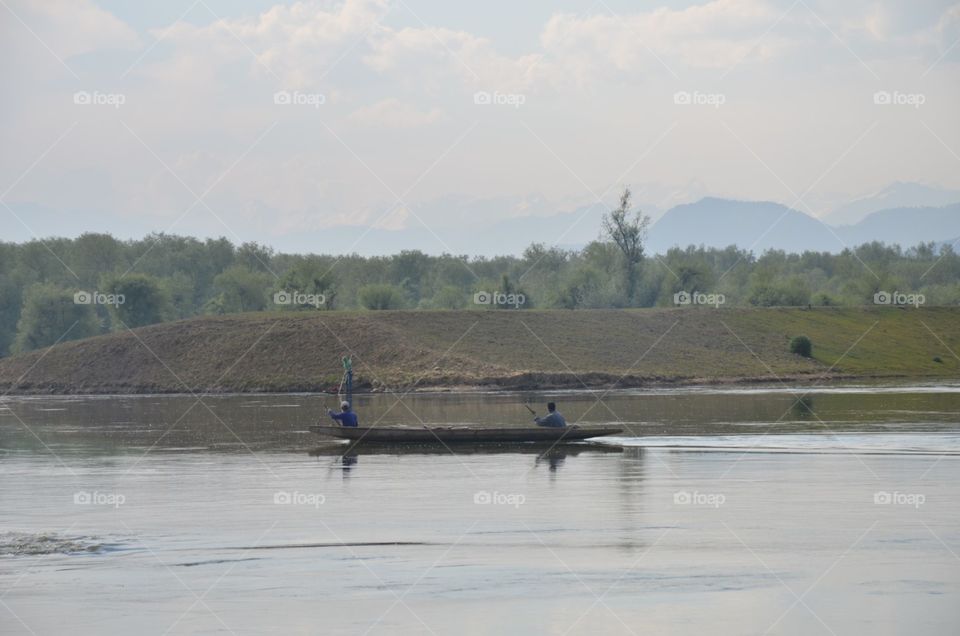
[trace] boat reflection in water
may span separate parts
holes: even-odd
[[[623,454],[623,448],[618,446],[585,442],[549,443],[461,443],[452,446],[442,444],[396,444],[364,441],[345,443],[332,441],[308,450],[308,455],[319,458],[328,457],[334,459],[330,469],[338,467],[346,473],[358,464],[360,455],[401,456],[432,455],[436,456],[493,455],[497,454],[516,455],[535,455],[534,464],[535,468],[545,463],[550,472],[555,472],[561,467],[568,456],[575,456],[583,454]]]

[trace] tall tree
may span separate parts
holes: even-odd
[[[614,242],[619,249],[623,258],[623,262],[628,303],[633,303],[635,298],[637,283],[640,277],[640,269],[644,254],[644,243],[646,239],[650,219],[639,210],[634,215],[630,215],[631,199],[631,192],[629,188],[625,188],[620,198],[620,203],[618,208],[605,215],[603,221],[603,229],[610,240]]]

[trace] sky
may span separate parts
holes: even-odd
[[[285,3],[267,0],[171,0],[133,3],[126,0],[0,0],[0,66],[5,98],[0,101],[0,240],[106,231],[127,239],[155,231],[263,242],[285,251],[349,251],[343,228],[362,243],[364,231],[421,230],[443,250],[445,231],[493,225],[511,217],[561,215],[590,205],[612,206],[624,186],[633,188],[636,203],[655,217],[672,206],[707,196],[776,201],[817,217],[899,180],[960,189],[960,3],[930,1],[715,0],[710,2],[559,1],[456,3],[438,0],[359,0]],[[564,237],[571,244],[586,241],[576,228]]]

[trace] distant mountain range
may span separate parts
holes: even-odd
[[[717,247],[736,245],[759,254],[768,249],[781,249],[789,251],[815,250],[836,252],[846,247],[876,241],[908,247],[923,242],[943,243],[960,234],[960,203],[939,207],[902,207],[874,212],[854,225],[834,226],[796,210],[772,202],[747,202],[713,198],[705,198],[695,203],[677,206],[668,211],[651,229],[648,245],[650,251],[661,253],[673,246],[703,245]]]
[[[736,245],[758,254],[768,249],[832,251],[873,241],[910,247],[922,242],[955,243],[960,234],[960,192],[919,184],[897,182],[875,194],[850,202],[819,219],[777,203],[708,197],[662,210],[637,197],[637,207],[656,220],[650,229],[647,252],[662,253],[674,246],[702,245],[717,247]],[[371,229],[364,224],[273,235],[263,231],[255,238],[284,252],[376,255],[393,254],[403,250],[419,250],[433,254],[446,252],[479,256],[520,255],[533,241],[575,250],[600,237],[603,217],[617,202],[583,204],[589,198],[572,198],[557,202],[536,194],[485,198],[449,195],[399,210]],[[11,208],[42,235],[76,236],[83,232],[110,232],[119,238],[139,238],[152,231],[162,230],[170,220],[129,215],[110,215],[94,211],[57,210],[23,202]],[[223,225],[198,212],[169,230],[199,236],[225,236],[235,241],[250,240],[248,228],[236,227],[238,234],[226,232]],[[33,236],[13,218],[0,234],[0,240],[25,241]],[[319,221],[323,212],[316,209],[305,216]],[[186,225],[204,219],[210,224],[206,227]],[[226,220],[234,225],[226,211],[219,210]],[[679,195],[666,197],[655,193],[665,200],[677,200]]]
[[[895,182],[875,194],[860,198],[839,207],[825,216],[823,220],[835,226],[856,224],[874,212],[896,208],[919,207],[940,207],[960,201],[960,191],[941,188],[917,183]]]

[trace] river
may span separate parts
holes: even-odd
[[[617,437],[550,448],[537,445],[427,447],[361,446],[323,440],[308,430],[335,398],[309,395],[7,397],[0,399],[0,629],[2,634],[689,634],[960,634],[960,385],[657,389],[618,392],[362,395],[355,399],[362,424],[525,424],[525,402],[539,409],[551,398],[571,423],[622,423],[626,431]]]

